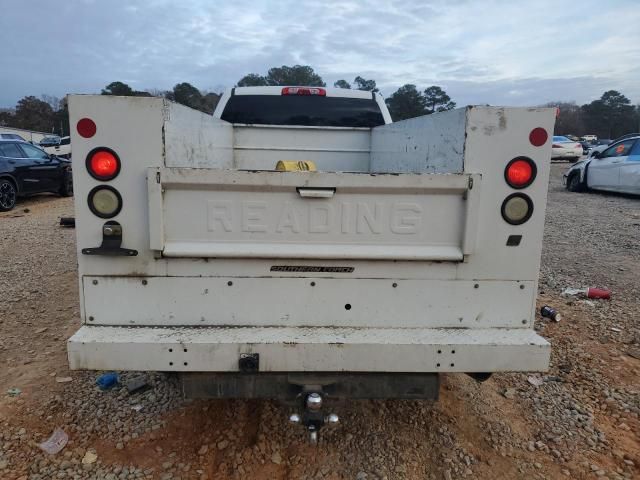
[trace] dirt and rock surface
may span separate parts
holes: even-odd
[[[59,217],[73,214],[72,200],[42,196],[23,201],[15,211],[0,214],[0,449],[0,479],[213,479],[249,478],[266,479],[307,478],[372,480],[391,479],[640,478],[640,199],[613,195],[567,193],[559,182],[567,164],[553,164],[551,177],[538,306],[549,304],[564,315],[560,323],[537,317],[536,329],[553,343],[551,370],[543,374],[498,374],[481,384],[460,373],[444,376],[440,401],[361,401],[338,404],[335,409],[343,422],[324,434],[320,447],[310,447],[300,431],[284,422],[289,409],[269,401],[183,401],[175,378],[161,374],[150,375],[150,390],[130,396],[123,386],[104,392],[95,387],[96,372],[70,372],[67,367],[65,341],[79,325],[74,231],[57,227]],[[613,299],[588,301],[560,295],[565,287],[607,286],[613,293]],[[59,427],[69,435],[68,445],[58,454],[49,456],[37,446]],[[123,382],[136,374],[123,374]]]

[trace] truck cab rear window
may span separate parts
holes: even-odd
[[[349,98],[341,97],[299,96],[259,95],[233,95],[229,100],[221,116],[222,120],[238,124],[287,125],[341,127],[364,127],[371,128],[385,123],[381,112],[376,102],[372,99]]]

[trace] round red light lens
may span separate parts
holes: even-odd
[[[518,160],[511,164],[507,172],[507,176],[509,183],[517,186],[521,186],[527,183],[531,178],[532,174],[532,170],[531,165],[527,162],[523,160]]]
[[[97,130],[96,125],[94,121],[88,118],[81,118],[77,123],[77,130],[80,136],[86,138],[90,138],[94,136]]]
[[[537,147],[544,145],[547,141],[548,135],[547,131],[544,128],[538,127],[533,129],[530,133],[529,138],[531,144]]]
[[[535,178],[537,172],[535,164],[529,158],[523,157],[518,157],[509,162],[505,170],[505,181],[513,188],[520,189],[529,186]]]
[[[116,177],[120,170],[120,161],[116,153],[109,149],[100,146],[99,148],[92,150],[87,157],[87,168],[91,176],[97,180],[106,181],[110,180]]]

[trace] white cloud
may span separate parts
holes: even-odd
[[[0,29],[18,48],[1,50],[0,105],[12,106],[23,95],[49,93],[61,96],[69,92],[95,92],[114,79],[124,81],[136,88],[171,88],[176,82],[187,81],[202,89],[230,86],[248,72],[264,73],[271,66],[300,63],[311,65],[330,84],[341,77],[350,81],[357,75],[375,79],[387,95],[406,82],[423,87],[434,84],[443,85],[458,103],[533,104],[559,99],[587,102],[610,88],[619,89],[637,103],[640,99],[640,10],[636,0],[611,0],[604,8],[599,0],[573,1],[460,1],[380,0],[376,2],[342,1],[308,2],[300,0],[260,1],[200,1],[140,0],[106,2],[67,1],[52,13],[49,1],[4,0]],[[24,17],[42,27],[24,30]]]

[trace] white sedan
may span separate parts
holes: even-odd
[[[583,146],[578,142],[573,141],[566,137],[562,136],[553,136],[552,149],[552,159],[568,159],[571,161],[577,161],[583,154]]]
[[[565,185],[569,191],[583,191],[589,189],[609,191],[640,195],[640,135],[631,137],[616,141],[610,145],[602,152],[596,152],[590,157],[571,166],[564,176]]]

